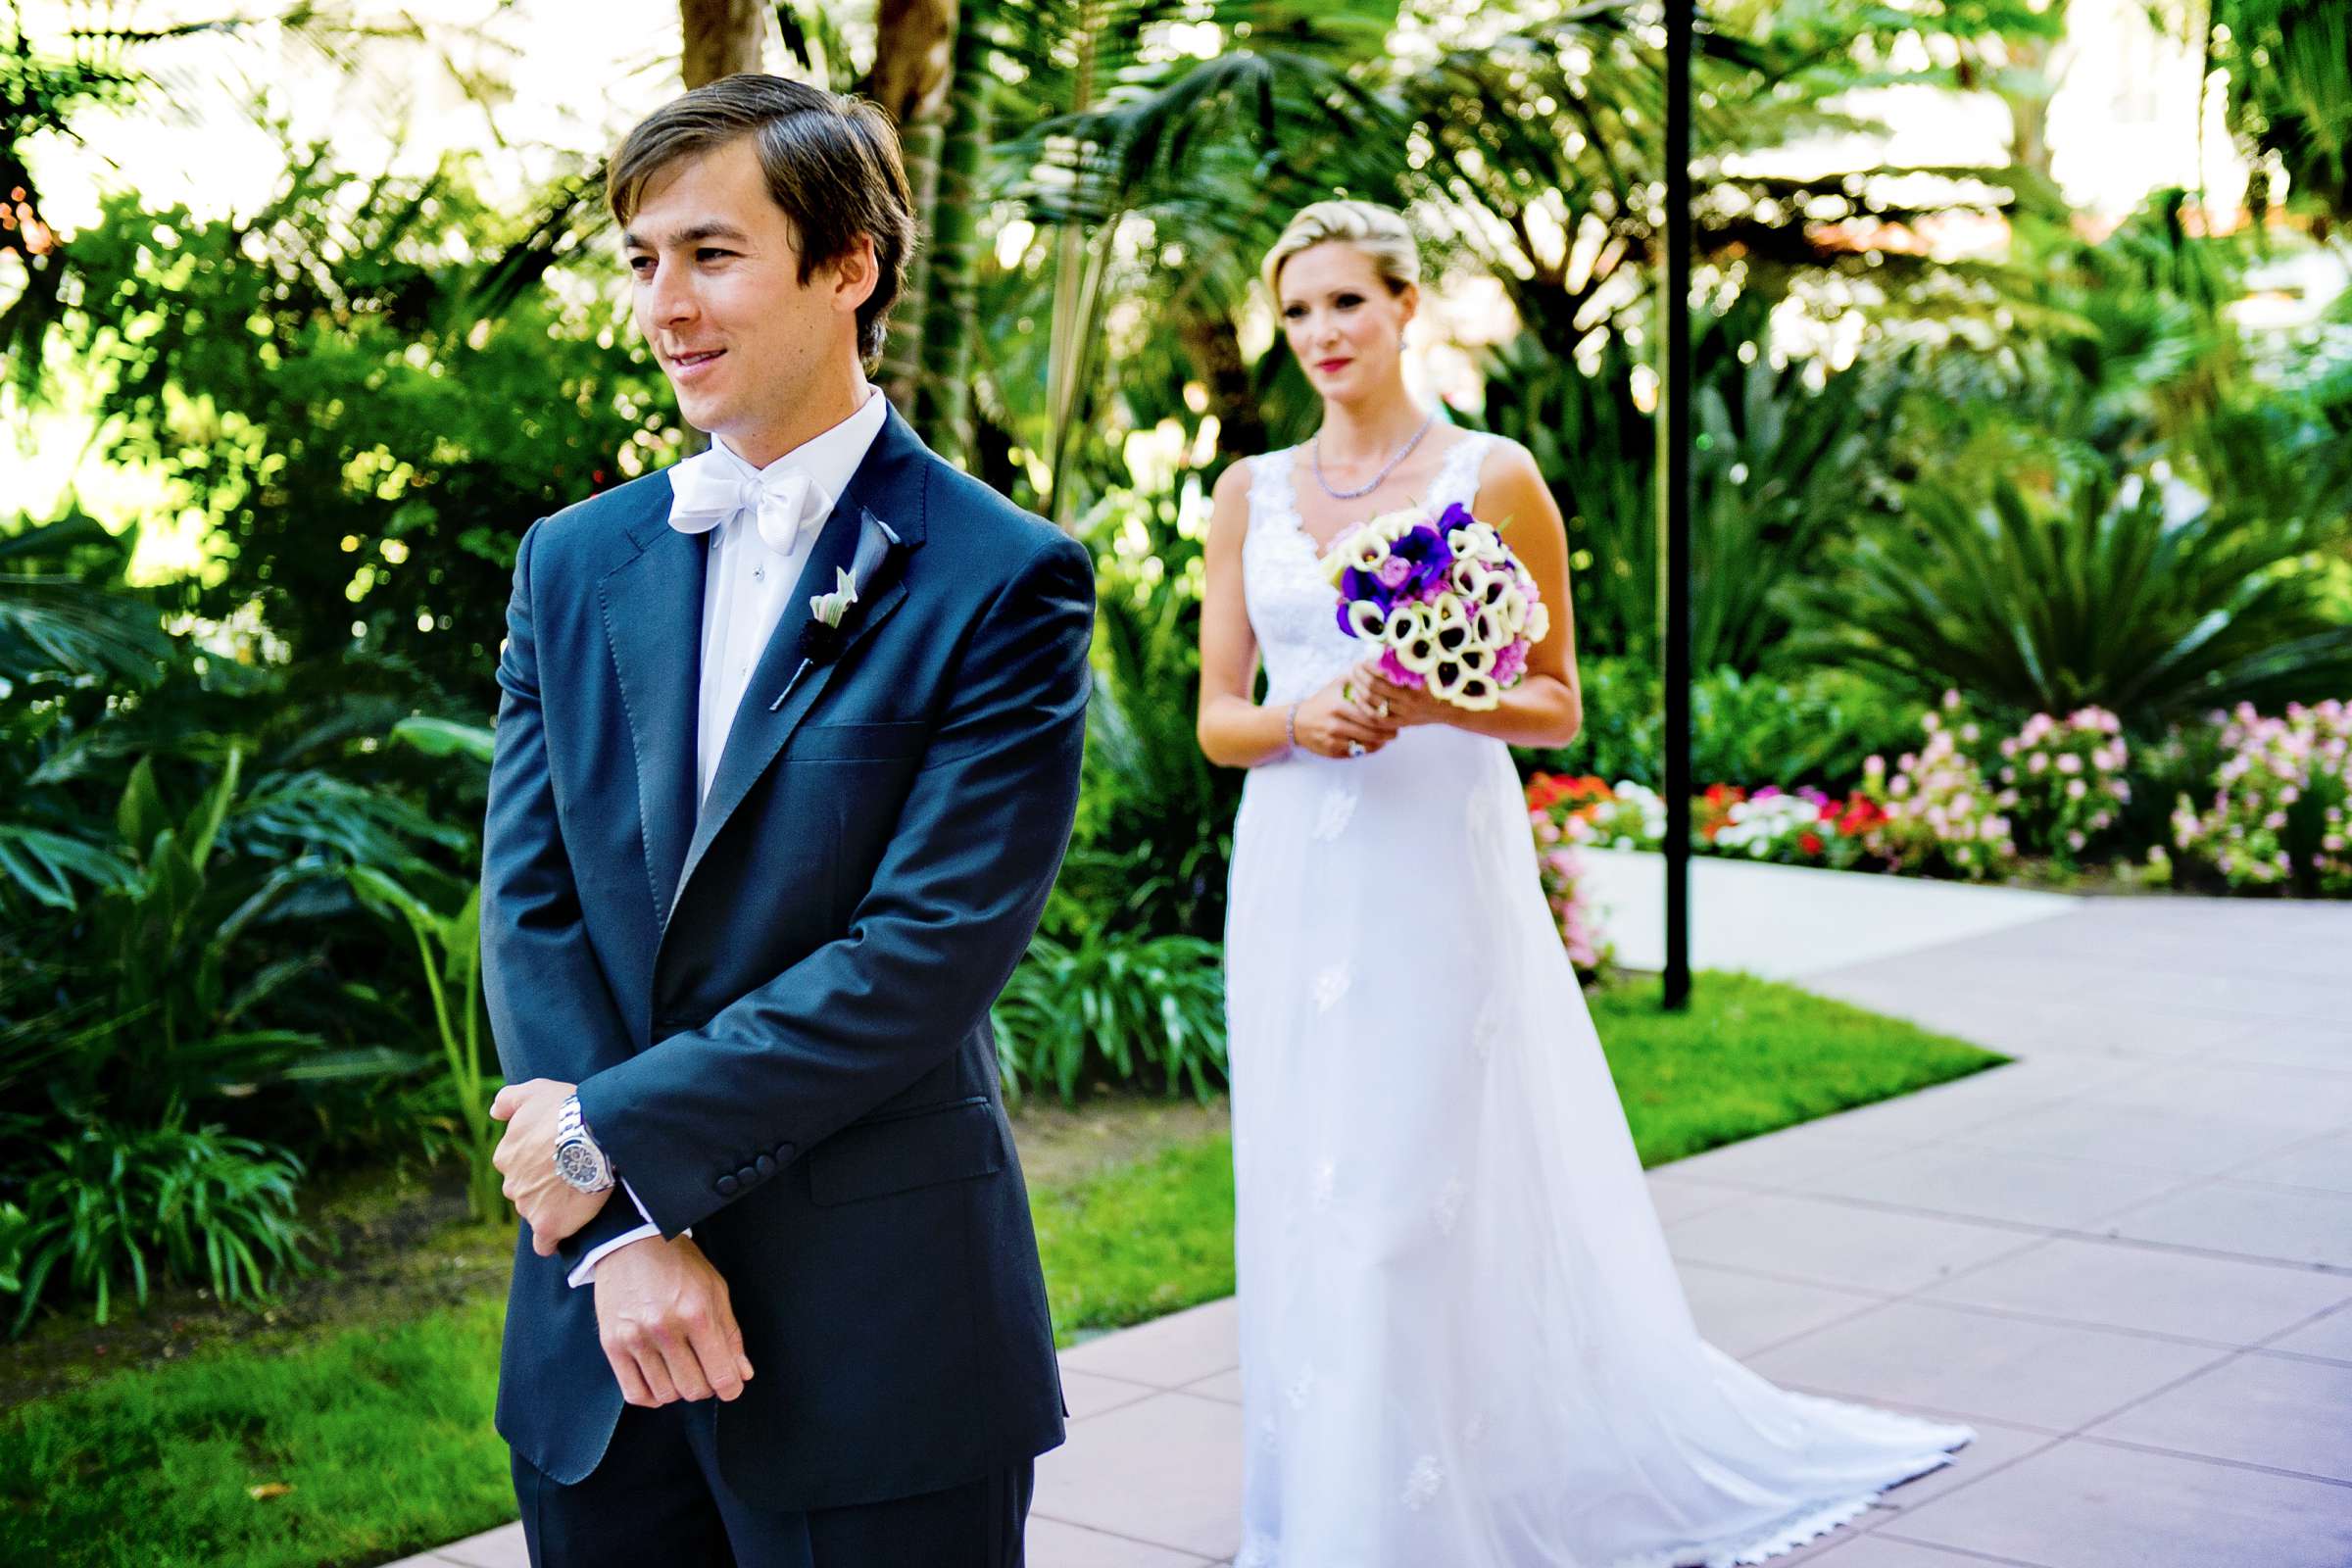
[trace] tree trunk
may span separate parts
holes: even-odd
[[[894,311],[879,378],[885,392],[902,411],[912,414],[919,396],[938,202],[943,124],[953,81],[952,48],[958,31],[956,0],[880,0],[876,17],[876,56],[863,89],[891,118],[898,127],[917,223],[918,242],[908,262],[902,296]]]
[[[957,29],[957,0],[879,0],[876,16],[876,53],[866,92],[902,128],[938,115],[950,83],[952,55]]]
[[[679,0],[682,39],[682,78],[689,90],[730,74],[761,70],[766,22],[766,8],[757,0]]]
[[[920,347],[921,371],[915,387],[915,424],[937,451],[969,468],[976,461],[969,379],[981,248],[977,221],[982,199],[980,172],[991,125],[985,0],[965,0],[956,35],[930,229],[932,237]]]
[[[1996,77],[1996,90],[2008,109],[2012,126],[2012,160],[2017,166],[2032,170],[2047,180],[2051,177],[2052,151],[2047,138],[2047,122],[2051,104],[2060,81],[2052,74],[2058,41],[2038,38],[2010,43],[2010,65]]]
[[[1232,318],[1223,310],[1196,307],[1185,310],[1177,325],[1188,355],[1207,393],[1207,413],[1218,418],[1218,469],[1233,459],[1266,451],[1271,440]]]

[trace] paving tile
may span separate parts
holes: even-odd
[[[1169,1392],[1108,1412],[1082,1425],[1067,1444],[1039,1458],[1033,1511],[1036,1515],[1212,1558],[1229,1556],[1239,1550],[1243,1436],[1241,1408],[1219,1400]]]
[[[1872,1535],[1907,1544],[1936,1545],[2054,1568],[2341,1568],[2352,1559],[2352,1492],[2334,1484],[2128,1448],[2076,1439],[2024,1459],[1979,1484],[1923,1505]]]
[[[1804,1175],[1885,1155],[1900,1146],[1890,1137],[1863,1138],[1850,1133],[1841,1117],[1824,1119],[1724,1146],[1657,1167],[1652,1178],[1748,1189],[1779,1190]]]
[[[2071,1091],[2028,1079],[2003,1079],[1996,1068],[1970,1077],[1840,1112],[1823,1122],[1861,1146],[1874,1142],[1891,1149],[1917,1149],[1923,1144],[1962,1139],[1978,1128],[1997,1124],[2068,1097]],[[1831,1166],[1817,1163],[1796,1174],[1811,1174]],[[1868,1153],[1866,1147],[1856,1147],[1856,1154]]]
[[[2352,1132],[2341,1132],[2308,1141],[2227,1171],[2228,1179],[2352,1193]]]
[[[1853,1398],[1883,1397],[1966,1418],[1983,1417],[2057,1433],[2070,1432],[2220,1359],[2228,1351],[2086,1328],[2055,1325],[1897,1300],[1750,1358],[1752,1369],[1772,1380]]]
[[[2212,1054],[2215,1057],[2325,1071],[2352,1072],[2352,1027],[2339,1020],[2266,1021],[2249,1026],[2245,1031],[2220,1044]],[[2340,951],[2335,960],[2340,968],[2342,961]]]
[[[1953,1454],[1951,1462],[1883,1493],[1869,1511],[1827,1535],[1801,1545],[1788,1555],[1772,1559],[1774,1568],[1792,1568],[1838,1550],[1866,1533],[1900,1521],[1904,1511],[1954,1490],[1973,1485],[2002,1467],[2061,1440],[2050,1435],[1981,1420],[1975,1423],[1978,1440]]]
[[[2352,1278],[2111,1242],[2056,1238],[1927,1289],[1918,1298],[1928,1302],[1969,1304],[2092,1325],[2251,1346],[2295,1326],[2341,1301],[2352,1300]]]
[[[1821,1560],[1827,1568],[1987,1568],[1987,1559],[1980,1555],[1959,1553],[1895,1540],[1874,1533],[1832,1543],[1832,1549],[1815,1557],[1784,1559],[1791,1563]],[[2062,1568],[2055,1564],[2034,1564],[2024,1568]]]
[[[1205,1397],[1211,1397],[1237,1404],[1242,1403],[1244,1396],[1241,1369],[1235,1368],[1186,1386],[1182,1392]]]
[[[1144,1383],[1161,1389],[1173,1389],[1239,1364],[1238,1312],[1234,1299],[1229,1298],[1166,1316],[1136,1328],[1102,1337],[1062,1352],[1063,1368]]]
[[[2352,1126],[2352,1074],[2317,1073],[2247,1063],[2214,1063],[2202,1060],[2179,1065],[2104,1089],[2098,1097],[2105,1103],[2195,1112],[2213,1111],[2299,1133],[2305,1138]]]
[[[448,1563],[461,1565],[465,1568],[529,1568],[529,1558],[522,1523],[517,1522],[439,1548],[438,1555]]]
[[[1876,1295],[1820,1285],[1802,1284],[1695,1263],[1685,1263],[1678,1270],[1701,1337],[1738,1360],[1764,1348],[1860,1311],[1885,1298]]]
[[[2033,1239],[2013,1230],[1919,1215],[1903,1214],[1808,1198],[1765,1194],[1667,1228],[1676,1259],[1869,1292],[1892,1294],[1918,1289],[1965,1268],[2031,1244]]]
[[[1814,1195],[1892,1204],[1953,1216],[2051,1228],[2080,1228],[2181,1186],[2188,1179],[2172,1172],[2024,1154],[1991,1154],[1981,1149],[1929,1148],[1904,1151],[1799,1178],[1791,1190]]]
[[[1025,1535],[1025,1561],[1028,1568],[1205,1568],[1213,1559],[1102,1533],[1032,1514]]]
[[[2177,1172],[2184,1176],[2209,1176],[2303,1141],[2296,1129],[2226,1113],[2129,1106],[2083,1097],[2063,1101],[1970,1129],[1959,1143],[1989,1150]]]
[[[1750,1195],[1746,1189],[1709,1184],[1652,1171],[1647,1183],[1655,1211],[1662,1224],[1672,1223],[1741,1200]],[[1663,1171],[1671,1173],[1675,1167],[1667,1166]]]
[[[1065,1365],[1061,1374],[1064,1395],[1072,1421],[1083,1421],[1105,1411],[1150,1396],[1157,1390],[1153,1385],[1075,1370]]]
[[[2352,1362],[2352,1306],[2346,1306],[2273,1341],[2266,1348],[2305,1355],[2320,1356]]]
[[[2209,1369],[2084,1431],[2086,1437],[2105,1438],[2352,1482],[2352,1367],[2277,1357],[2245,1354]],[[2352,1510],[2352,1492],[2346,1492],[2345,1506]]]
[[[2100,1230],[2128,1239],[2163,1243],[2288,1262],[2352,1268],[2352,1195],[2217,1181],[2163,1197],[2101,1222]]]

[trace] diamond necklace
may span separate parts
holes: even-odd
[[[1320,462],[1320,427],[1310,447],[1310,458],[1317,482],[1329,498],[1342,501],[1361,498],[1377,489],[1393,471],[1415,448],[1435,422],[1438,414],[1434,408],[1423,424],[1405,444],[1391,458],[1370,482],[1358,488],[1345,491],[1334,489],[1325,478]]]

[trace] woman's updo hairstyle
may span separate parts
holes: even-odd
[[[1416,236],[1402,215],[1387,207],[1361,200],[1327,200],[1302,208],[1291,220],[1264,260],[1260,274],[1270,295],[1279,300],[1279,275],[1291,258],[1316,245],[1333,242],[1348,244],[1366,255],[1394,296],[1419,281],[1420,260]]]

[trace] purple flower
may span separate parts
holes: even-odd
[[[1452,503],[1437,520],[1437,527],[1443,534],[1455,528],[1468,526],[1476,521],[1474,515],[1461,503]]]
[[[1355,637],[1357,633],[1350,618],[1350,611],[1351,601],[1343,595],[1337,606],[1337,619],[1340,629],[1348,636]]]
[[[1372,574],[1350,565],[1342,572],[1342,601],[1368,601],[1379,605],[1384,612],[1394,605],[1396,594]]]
[[[1412,564],[1393,554],[1381,562],[1375,573],[1381,583],[1391,589],[1400,588],[1412,573]]]
[[[1399,590],[1402,597],[1420,599],[1432,585],[1442,585],[1453,562],[1453,554],[1443,534],[1428,524],[1418,524],[1392,544],[1392,559],[1401,559],[1409,564],[1409,569]]]

